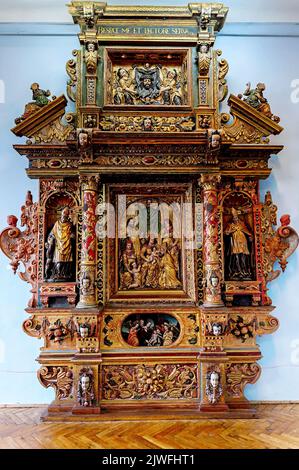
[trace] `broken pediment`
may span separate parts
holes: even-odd
[[[64,95],[57,97],[53,97],[51,102],[47,97],[51,93],[40,90],[43,94],[41,98],[37,98],[33,97],[34,101],[26,104],[24,114],[15,120],[17,125],[11,130],[16,136],[21,137],[25,136],[29,138],[31,143],[34,141],[34,143],[63,143],[70,135],[74,131],[74,127],[70,124],[74,115],[70,114],[65,114],[65,109],[67,104],[67,100]],[[62,122],[63,116],[67,122],[65,123]]]
[[[273,118],[269,117],[261,111],[248,104],[247,102],[234,95],[229,95],[228,104],[230,107],[230,114],[225,113],[220,116],[223,124],[223,140],[231,142],[256,144],[269,142],[268,136],[280,134],[283,129],[278,123],[279,118],[272,115]],[[231,114],[234,118],[232,122],[230,122],[231,118]]]

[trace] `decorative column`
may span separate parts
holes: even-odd
[[[204,225],[203,248],[204,278],[204,307],[221,307],[224,305],[221,297],[221,280],[222,276],[220,270],[218,225],[220,221],[218,205],[218,193],[217,186],[220,182],[221,176],[218,174],[203,174],[200,181],[202,188],[204,212],[203,221]]]
[[[76,308],[93,308],[97,307],[97,298],[95,286],[96,274],[97,250],[96,227],[96,216],[97,194],[99,179],[99,175],[88,175],[80,177],[82,192],[82,236],[81,259],[80,284],[80,300]]]

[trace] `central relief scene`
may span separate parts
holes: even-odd
[[[111,294],[116,294],[123,298],[127,296],[165,296],[169,298],[180,296],[190,297],[194,273],[193,250],[189,246],[185,233],[192,234],[192,216],[186,213],[186,202],[191,193],[184,186],[160,187],[158,192],[150,186],[136,185],[135,188],[129,185],[114,185],[110,190],[110,207],[112,212],[109,217],[110,227],[114,227],[113,234],[109,238],[108,252],[109,280],[108,289]],[[189,226],[188,233],[184,228]],[[188,277],[186,273],[188,269]]]
[[[136,106],[177,106],[181,107],[189,104],[188,89],[189,89],[188,64],[188,53],[185,49],[173,50],[167,52],[159,50],[145,51],[137,50],[124,50],[121,54],[117,51],[111,48],[106,51],[106,75],[107,79],[106,100],[106,105],[125,106],[129,105]]]
[[[175,217],[173,204],[179,204],[179,200],[175,200],[164,198],[141,198],[130,202],[134,197],[129,197],[129,204],[127,208],[126,237],[119,239],[119,264],[118,268],[119,276],[119,290],[142,289],[182,289],[181,242],[180,233],[174,234],[174,223],[177,232],[180,232],[179,219]]]

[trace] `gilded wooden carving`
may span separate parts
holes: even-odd
[[[16,215],[8,215],[8,226],[0,233],[0,247],[9,260],[12,270],[31,286],[31,296],[22,330],[28,335],[41,340],[39,380],[43,386],[55,388],[55,399],[48,413],[81,420],[86,415],[131,407],[149,412],[153,408],[192,409],[194,413],[213,413],[213,417],[254,415],[254,409],[244,396],[245,385],[256,383],[262,370],[257,362],[262,356],[256,337],[277,331],[280,321],[274,316],[268,287],[286,267],[299,242],[298,234],[290,225],[290,215],[279,215],[269,191],[262,195],[259,182],[270,175],[269,158],[284,148],[270,143],[270,138],[283,130],[270,105],[272,92],[261,82],[254,87],[249,82],[243,94],[230,94],[228,100],[229,112],[221,113],[221,104],[227,97],[229,64],[214,46],[217,34],[223,26],[228,9],[220,3],[192,3],[181,7],[149,6],[112,6],[96,1],[72,1],[69,6],[70,13],[80,28],[80,45],[66,65],[66,95],[74,103],[72,112],[66,113],[67,100],[64,95],[54,97],[44,84],[33,83],[23,113],[17,118],[12,132],[19,137],[28,137],[27,143],[14,146],[18,153],[28,159],[28,177],[39,180],[39,196],[35,203],[29,190],[21,208],[20,229]]]

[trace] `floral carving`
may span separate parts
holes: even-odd
[[[249,338],[253,337],[255,332],[256,320],[255,318],[250,321],[245,321],[239,314],[236,319],[232,318],[229,319],[230,331],[231,334],[237,338],[244,342]]]
[[[55,389],[57,399],[61,400],[65,399],[69,397],[71,393],[73,385],[73,374],[71,370],[66,366],[60,366],[56,367],[48,366],[44,366],[39,369],[38,374],[38,378],[40,382],[43,386],[47,388],[51,386]]]
[[[161,132],[182,132],[195,130],[195,120],[194,116],[178,117],[173,116],[169,117],[161,117],[157,116],[153,117],[145,116],[128,116],[106,115],[100,119],[99,127],[104,131],[129,132],[144,132],[148,131]]]
[[[0,247],[4,253],[10,260],[11,268],[15,274],[22,263],[24,267],[24,271],[18,272],[19,276],[22,280],[31,284],[32,288],[32,297],[28,304],[30,308],[37,306],[37,292],[36,288],[37,276],[37,235],[38,231],[37,226],[38,221],[37,217],[38,203],[33,203],[31,191],[28,191],[25,203],[21,208],[21,227],[27,227],[22,232],[17,226],[18,219],[14,216],[8,216],[8,226],[0,235]]]
[[[273,204],[270,191],[268,191],[265,196],[265,202],[262,208],[262,238],[264,255],[263,260],[263,269],[266,282],[270,282],[278,277],[282,271],[273,268],[277,260],[283,273],[284,272],[288,263],[287,259],[293,254],[297,247],[299,242],[299,238],[297,233],[290,225],[290,215],[283,215],[280,219],[281,226],[276,230],[274,229],[277,224],[276,214],[277,212],[277,207]],[[266,297],[265,304],[270,305],[272,300],[268,297]]]
[[[174,365],[157,364],[155,365],[137,365],[103,366],[103,397],[105,400],[118,399],[131,399],[135,400],[148,399],[154,399],[163,400],[170,399],[197,398],[197,365],[178,364]]]
[[[226,366],[226,379],[227,385],[226,390],[228,394],[236,398],[239,398],[243,396],[245,386],[249,383],[253,384],[257,381],[261,373],[261,367],[256,363],[231,363]]]

